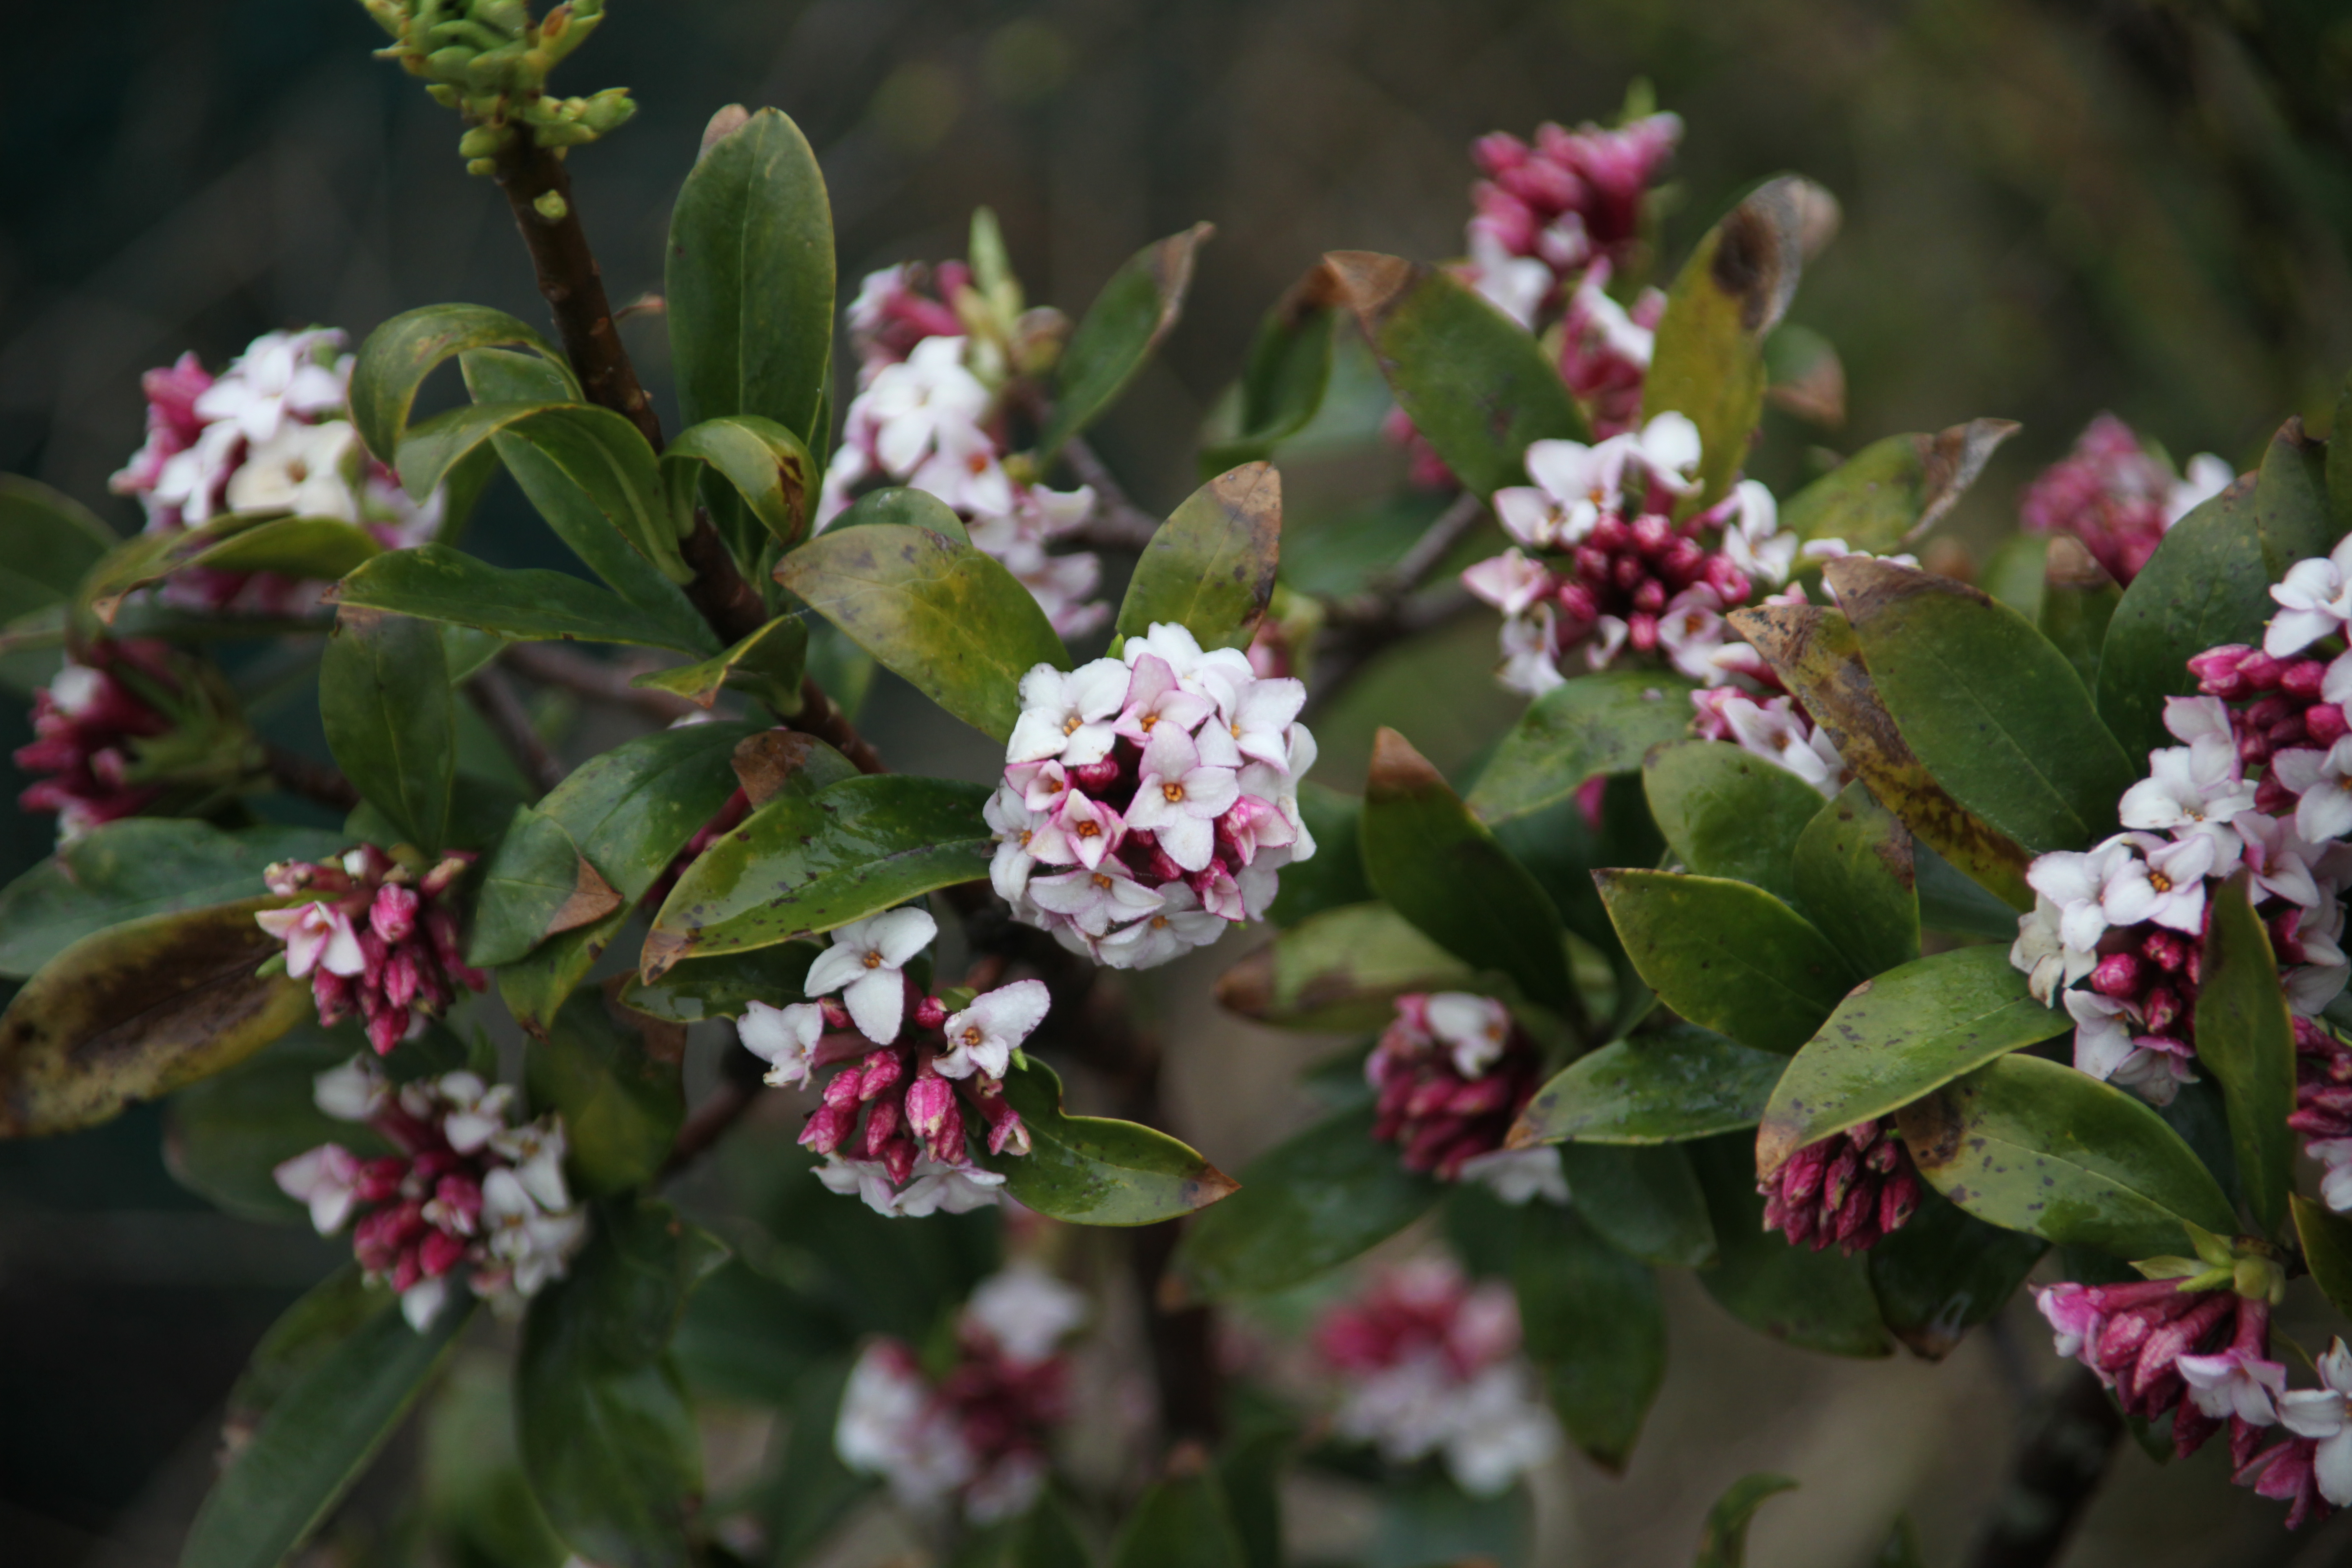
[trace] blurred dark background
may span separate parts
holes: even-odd
[[[1853,416],[1844,430],[1793,437],[1847,451],[1878,436],[1994,414],[2025,423],[1970,503],[1990,517],[2100,408],[2111,408],[2179,455],[2211,448],[2245,466],[2287,414],[2325,427],[2352,349],[2352,8],[2336,0],[2204,5],[2119,0],[612,0],[614,13],[564,84],[633,88],[637,121],[573,161],[578,199],[616,302],[658,287],[668,204],[709,112],[730,100],[786,109],[820,151],[835,203],[844,282],[897,258],[959,254],[971,206],[994,205],[1032,296],[1075,310],[1137,245],[1204,217],[1218,225],[1183,325],[1097,442],[1144,504],[1161,510],[1191,487],[1192,435],[1271,300],[1326,248],[1368,247],[1433,259],[1459,251],[1475,134],[1612,115],[1637,76],[1688,122],[1664,243],[1669,264],[1746,184],[1782,168],[1812,174],[1844,204],[1844,232],[1808,276],[1793,314],[1841,349]],[[465,299],[542,315],[498,194],[462,172],[452,120],[370,50],[382,41],[357,5],[331,0],[120,0],[108,5],[10,5],[0,62],[0,468],[64,487],[127,531],[137,517],[104,483],[141,438],[138,373],[192,348],[215,366],[263,330],[327,321],[354,334],[415,303]],[[0,1563],[169,1562],[219,1399],[256,1334],[326,1256],[304,1238],[213,1215],[163,1173],[153,1116],[57,1144],[0,1146]],[[46,851],[47,821],[0,814],[0,874]],[[660,331],[625,329],[658,384]],[[15,711],[0,717],[0,745],[25,738]]]

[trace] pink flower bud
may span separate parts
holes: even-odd
[[[840,1147],[854,1127],[856,1119],[854,1097],[849,1106],[824,1104],[809,1119],[798,1141],[803,1146],[821,1155],[833,1153]],[[845,1073],[834,1080],[838,1082],[847,1079],[855,1083]]]
[[[418,1259],[424,1277],[436,1279],[445,1275],[464,1258],[467,1243],[442,1230],[433,1230],[426,1233],[418,1247]]]
[[[2352,721],[2348,723],[2342,705],[2320,703],[2308,709],[2304,715],[2305,729],[2310,739],[2317,747],[2330,747],[2352,731]]]
[[[2198,678],[2200,693],[2235,700],[2248,689],[2240,667],[2255,650],[2245,645],[2224,645],[2191,657],[2187,662],[2189,671]]]
[[[858,1074],[857,1097],[861,1101],[874,1101],[899,1081],[905,1071],[905,1063],[898,1050],[886,1048],[868,1053]]]
[[[2308,702],[2319,698],[2324,684],[2327,667],[2326,662],[2316,658],[2302,658],[2286,664],[2280,671],[2279,689],[2288,696]]]
[[[950,1012],[942,1000],[935,996],[926,995],[917,1004],[913,1013],[913,1020],[916,1026],[922,1029],[938,1029],[943,1026]]]
[[[396,944],[404,942],[415,930],[421,900],[415,889],[387,882],[379,887],[369,911],[369,922],[374,933],[386,943]]]
[[[2089,976],[2092,989],[2104,995],[2118,998],[2130,998],[2137,994],[2141,978],[2141,963],[2130,952],[2117,952],[2110,955],[2099,963]]]

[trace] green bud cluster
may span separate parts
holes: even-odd
[[[497,155],[520,130],[528,130],[537,146],[558,151],[595,141],[632,118],[635,106],[623,88],[607,89],[586,97],[558,98],[546,94],[546,80],[555,66],[583,43],[603,19],[603,0],[566,0],[535,21],[525,0],[362,0],[362,4],[394,42],[380,53],[426,82],[436,100],[459,110],[471,124],[458,144],[470,174],[489,174]]]
[[[2185,1292],[2228,1289],[2249,1300],[2265,1300],[2274,1307],[2284,1299],[2286,1274],[2274,1247],[2252,1237],[2221,1237],[2184,1221],[2196,1252],[2195,1258],[2160,1257],[2134,1262],[2132,1267],[2150,1280],[2174,1279]]]

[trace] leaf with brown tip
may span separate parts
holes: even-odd
[[[1915,433],[1888,437],[1861,449],[1781,505],[1781,528],[1807,540],[1838,538],[1856,551],[1887,551],[1916,540],[1949,512],[1977,479],[1997,447],[2021,426],[2011,421],[1984,417],[1930,435]]]
[[[1184,625],[1205,649],[1246,647],[1270,598],[1278,567],[1281,520],[1281,479],[1269,462],[1245,463],[1207,482],[1179,506],[1152,537],[1137,564],[1119,610],[1116,629],[1124,637],[1142,636],[1155,623]]]

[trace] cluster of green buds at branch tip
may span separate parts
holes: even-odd
[[[2133,1268],[2150,1280],[2178,1280],[2180,1290],[2196,1291],[2230,1289],[2241,1297],[2278,1305],[2284,1298],[2287,1275],[2275,1248],[2253,1237],[2223,1237],[2185,1223],[2196,1252],[2195,1258],[2160,1257],[2135,1262]]]
[[[566,0],[536,22],[524,0],[361,0],[373,17],[396,42],[380,53],[428,81],[428,90],[441,104],[459,110],[471,123],[458,147],[471,174],[488,174],[498,153],[510,143],[518,126],[528,128],[537,146],[556,152],[595,141],[629,120],[636,109],[623,88],[606,89],[586,97],[548,97],[544,84],[554,67],[587,38],[603,18],[602,0]]]

